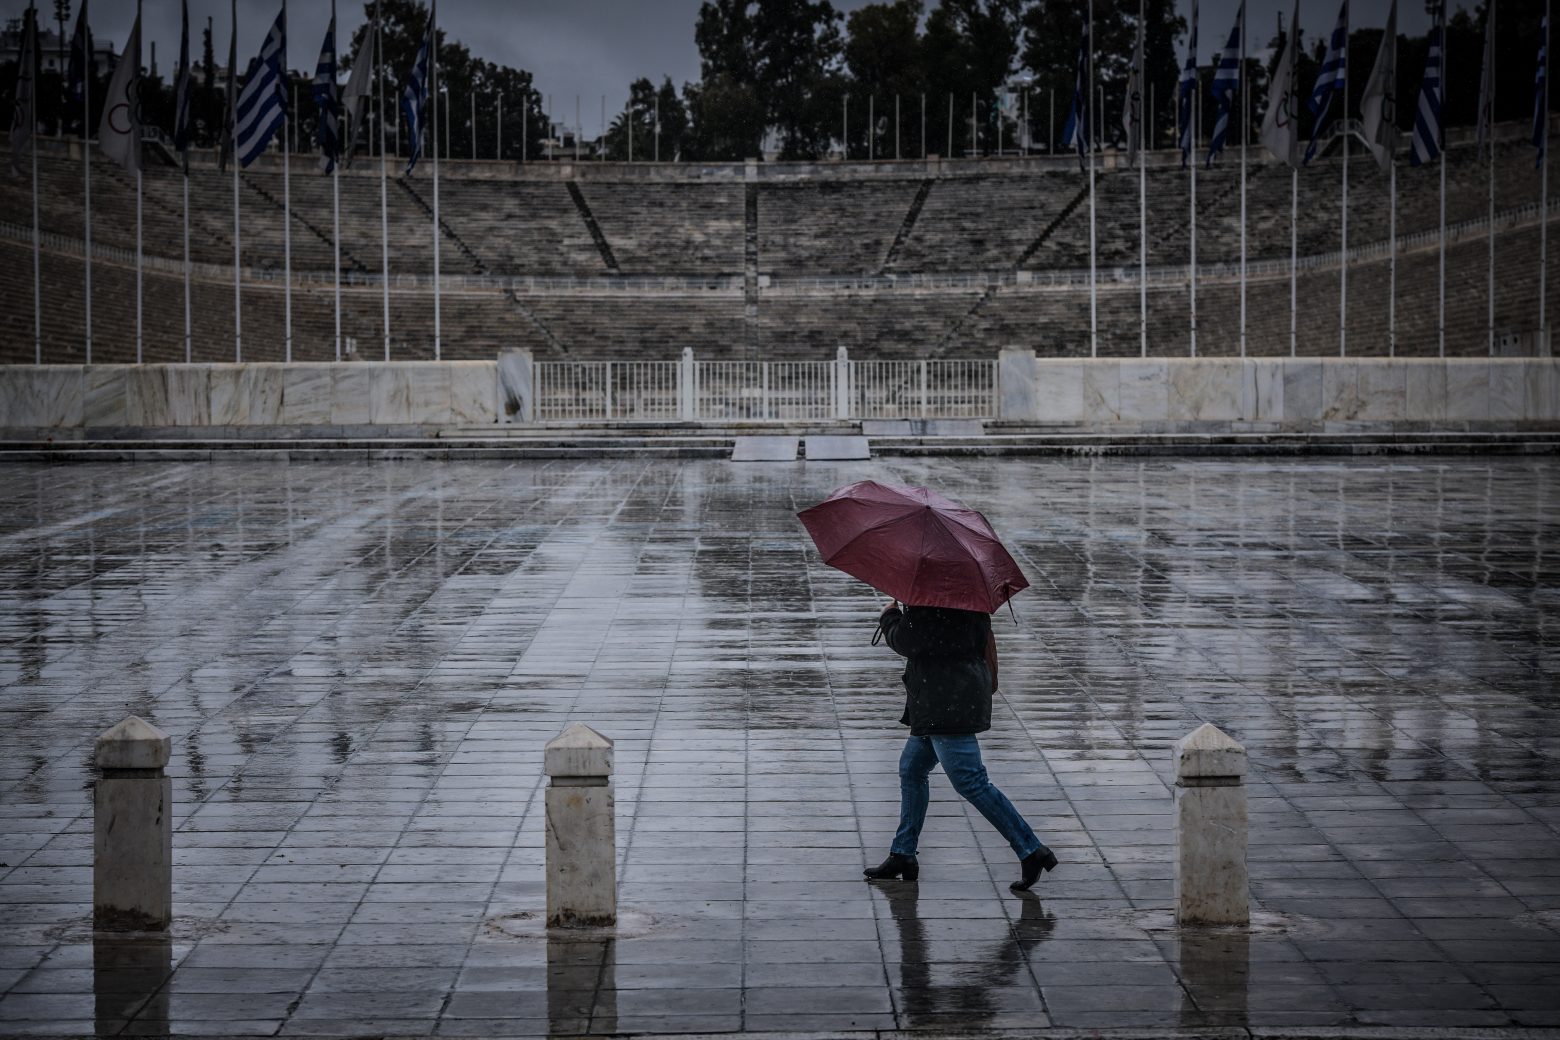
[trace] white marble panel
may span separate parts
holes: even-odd
[[[450,367],[450,422],[466,424],[486,424],[498,421],[498,375],[496,363],[484,361],[453,362]]]
[[[1249,363],[1252,393],[1251,408],[1246,417],[1258,421],[1280,421],[1284,419],[1284,366],[1281,359],[1252,359]]]
[[[1445,419],[1447,414],[1446,367],[1440,358],[1428,359],[1404,359],[1400,361],[1405,371],[1405,418],[1417,422],[1440,421]]]
[[[531,352],[527,350],[505,350],[500,352],[497,363],[501,390],[502,414],[505,422],[528,422],[534,420],[533,364]],[[1008,417],[1004,410],[1002,417]]]
[[[1077,422],[1086,418],[1083,403],[1083,379],[1082,362],[1072,359],[1044,359],[1036,362],[1036,380],[1035,385],[1036,419],[1041,422]]]
[[[90,427],[116,427],[126,425],[128,392],[126,382],[128,372],[132,366],[116,365],[87,366],[84,378],[83,425]]]
[[[1526,383],[1529,371],[1528,358],[1503,358],[1489,360],[1489,420],[1516,420],[1524,417],[1527,393]]]
[[[274,425],[280,422],[284,382],[284,366],[274,363],[246,363],[242,364],[214,364],[209,369],[211,423],[218,426]]]
[[[84,371],[81,365],[58,365],[32,366],[0,367],[0,427],[25,428],[54,428],[81,426],[83,410]]]
[[[168,384],[161,366],[128,366],[125,375],[126,397],[125,424],[134,427],[165,427],[173,425],[168,398]]]
[[[286,366],[284,370],[280,421],[287,425],[323,425],[331,423],[332,365],[328,363],[299,363]]]
[[[370,378],[370,421],[375,424],[390,425],[403,425],[411,422],[412,404],[412,374],[406,367],[406,363],[389,363],[373,365]]]
[[[444,424],[450,422],[451,367],[453,362],[413,362],[404,364],[408,375],[408,421],[415,424]]]
[[[1120,360],[1112,358],[1082,360],[1082,394],[1084,414],[1090,423],[1114,423],[1120,418],[1121,377]]]
[[[1322,404],[1323,362],[1318,359],[1291,359],[1282,360],[1283,400],[1284,419],[1286,423],[1305,423],[1320,420],[1323,412]]]
[[[331,423],[342,426],[366,425],[372,422],[372,389],[376,371],[383,364],[358,362],[333,365],[331,369],[332,386],[330,404]]]
[[[1358,418],[1379,421],[1397,421],[1407,418],[1407,399],[1406,368],[1403,362],[1391,359],[1371,358],[1357,361],[1357,388],[1360,405]]]
[[[1560,359],[1548,358],[1534,358],[1529,360],[1526,394],[1525,417],[1532,421],[1560,421]]]
[[[209,366],[204,364],[188,365],[168,365],[160,366],[166,388],[165,395],[168,425],[175,426],[210,426],[210,397]]]
[[[1490,364],[1488,359],[1474,359],[1456,358],[1445,360],[1447,404],[1446,418],[1453,420],[1481,421],[1489,418],[1489,380]]]
[[[1359,364],[1357,359],[1339,358],[1322,360],[1322,409],[1321,418],[1326,421],[1345,421],[1361,418],[1361,401],[1359,391]]]
[[[1119,362],[1119,417],[1123,420],[1135,422],[1161,422],[1165,420],[1168,407],[1168,361],[1158,358],[1141,359],[1127,358]]]
[[[1037,360],[1033,351],[1004,348],[999,352],[999,384],[1000,392],[999,417],[1005,420],[1032,421],[1038,418],[1037,375]]]
[[[1169,381],[1168,420],[1224,421],[1238,419],[1240,415],[1243,365],[1239,358],[1170,359],[1168,369]]]

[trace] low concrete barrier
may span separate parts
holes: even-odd
[[[1100,427],[1171,423],[1249,423],[1277,429],[1307,429],[1338,422],[1435,424],[1439,423],[1550,424],[1560,421],[1560,358],[1164,358],[1038,359],[1028,350],[1003,350],[999,362],[1000,419],[1022,422]]]
[[[0,428],[146,428],[222,426],[337,426],[472,425],[495,422],[499,416],[498,369],[495,361],[434,362],[255,363],[6,366],[0,369]]]

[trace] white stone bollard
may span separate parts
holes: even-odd
[[[1248,763],[1244,748],[1212,724],[1204,724],[1174,745],[1177,776],[1175,796],[1177,848],[1174,881],[1177,923],[1183,925],[1245,925],[1249,923],[1247,856],[1247,803],[1243,780]]]
[[[617,912],[614,801],[611,782],[613,742],[589,727],[575,722],[544,747],[544,769],[550,780],[545,799],[546,817],[547,919],[548,927],[583,927],[615,924]]]
[[[94,929],[106,931],[165,931],[172,919],[172,788],[164,770],[170,758],[171,741],[168,735],[138,717],[130,716],[97,738],[94,759],[99,770],[94,799]]]

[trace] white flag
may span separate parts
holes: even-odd
[[[127,43],[116,67],[107,92],[99,127],[99,144],[104,154],[116,161],[127,170],[132,172],[141,170],[139,75],[139,64],[141,49],[141,22],[138,14]]]
[[[1275,158],[1295,168],[1300,166],[1298,118],[1301,100],[1295,74],[1298,33],[1298,14],[1299,4],[1296,0],[1284,48],[1268,91],[1269,100],[1259,136],[1261,142]]]
[[[36,79],[37,67],[36,28],[36,9],[29,7],[26,13],[26,22],[15,86],[12,123],[10,132],[11,164],[13,171],[20,177],[23,173],[23,161],[31,156],[36,122]]]
[[[1126,135],[1128,152],[1127,161],[1129,166],[1136,164],[1143,124],[1143,94],[1144,26],[1139,18],[1136,32],[1134,53],[1128,75],[1126,95],[1122,124]]]
[[[1481,150],[1487,143],[1492,145],[1490,131],[1493,120],[1493,109],[1495,88],[1494,73],[1494,44],[1496,13],[1496,0],[1489,0],[1486,10],[1486,26],[1477,117],[1477,149]]]
[[[357,142],[373,87],[372,78],[378,28],[377,19],[369,24],[356,54],[350,76],[342,95],[342,109],[346,117],[346,125],[341,148],[344,163],[349,165]]]
[[[1390,168],[1395,153],[1397,136],[1396,87],[1396,0],[1390,6],[1383,37],[1361,102],[1362,134],[1365,143],[1376,159],[1379,167],[1384,171]]]

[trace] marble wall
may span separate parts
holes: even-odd
[[[1004,350],[999,361],[1001,419],[1063,426],[1140,427],[1231,424],[1259,429],[1320,429],[1332,424],[1560,424],[1560,358],[1443,359],[1233,359],[1037,359],[1031,351]],[[194,365],[0,366],[0,428],[327,426],[429,426],[480,425],[529,417],[529,359],[515,358],[502,388],[499,362],[494,361],[198,364]]]
[[[1220,423],[1253,424],[1265,428],[1314,429],[1337,423],[1560,423],[1560,358],[1360,358],[1038,359],[1029,351],[1004,350],[1000,360],[1002,420],[1089,426]]]
[[[478,425],[498,421],[498,368],[493,361],[454,361],[446,362],[399,362],[98,365],[0,366],[0,428],[249,426]]]

